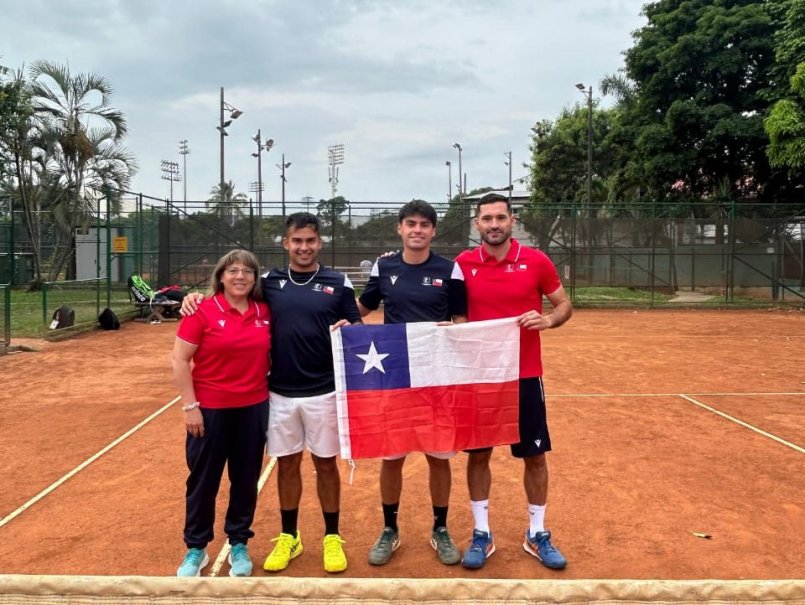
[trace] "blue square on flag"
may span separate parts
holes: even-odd
[[[341,329],[346,383],[346,391],[397,389],[411,387],[406,330],[406,324],[347,326]]]

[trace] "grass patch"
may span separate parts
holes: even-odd
[[[95,283],[76,285],[54,286],[47,290],[47,303],[43,319],[44,292],[29,292],[19,289],[12,289],[10,299],[11,314],[10,321],[12,338],[38,338],[58,336],[57,332],[48,328],[54,311],[63,305],[69,306],[75,313],[75,328],[57,331],[60,332],[73,332],[82,328],[90,329],[97,326],[97,316],[106,306],[106,287],[103,283],[99,289]],[[113,286],[110,297],[110,307],[121,319],[131,315],[134,308],[129,300],[127,287]]]
[[[581,287],[575,289],[574,296],[574,303],[585,305],[599,305],[611,304],[615,305],[620,304],[628,305],[637,304],[651,304],[652,300],[652,291],[622,287]],[[654,291],[653,300],[655,304],[660,304],[666,302],[673,297],[659,291]]]

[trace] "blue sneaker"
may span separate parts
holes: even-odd
[[[231,567],[229,575],[233,577],[243,577],[252,575],[253,566],[252,561],[249,555],[247,546],[243,543],[232,544],[228,559]]]
[[[210,562],[205,549],[189,548],[181,564],[177,570],[177,577],[193,577],[200,576],[202,569]]]
[[[479,569],[483,567],[487,558],[495,552],[495,546],[491,532],[486,532],[475,529],[468,548],[463,554],[462,563],[463,567],[470,569]]]
[[[551,533],[548,531],[537,532],[533,538],[526,529],[523,547],[525,551],[538,559],[547,567],[551,569],[564,569],[568,563],[565,558],[557,548],[552,545],[551,540]]]

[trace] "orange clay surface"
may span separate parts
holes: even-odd
[[[366,554],[382,528],[377,461],[358,461],[351,484],[348,464],[342,461],[341,528],[349,561],[347,577],[396,577],[752,579],[805,578],[805,314],[801,311],[712,311],[682,310],[578,310],[568,325],[544,334],[545,382],[554,450],[549,456],[551,482],[546,524],[570,563],[564,572],[547,571],[520,546],[528,518],[522,483],[522,464],[501,447],[494,452],[490,520],[498,549],[481,572],[441,565],[429,543],[431,515],[426,462],[421,454],[411,455],[406,463],[399,521],[402,545],[386,567],[368,566]],[[8,516],[176,397],[168,361],[177,324],[125,323],[119,332],[96,332],[58,343],[35,343],[42,350],[0,357],[0,519]],[[0,527],[0,573],[94,575],[173,575],[183,555],[184,435],[181,410],[174,404]],[[323,577],[321,546],[323,524],[316,496],[314,470],[306,455],[300,524],[305,550],[283,575]],[[260,494],[251,548],[257,575],[280,527],[274,471]],[[465,479],[466,454],[454,457],[449,529],[463,550],[473,527]],[[212,560],[221,551],[227,480],[223,479],[215,541],[208,546]],[[763,435],[712,410],[757,428]]]

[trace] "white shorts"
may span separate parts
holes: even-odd
[[[286,397],[270,391],[269,396],[269,415],[267,435],[267,448],[269,456],[277,457],[295,454],[307,448],[315,455],[322,458],[334,457],[340,452],[336,400],[335,392],[307,397]]]
[[[433,458],[438,459],[445,460],[450,459],[455,456],[457,452],[452,451],[450,452],[426,452],[425,454]],[[390,460],[388,461],[398,460],[405,457],[410,454],[410,452],[406,454],[402,454],[394,456],[384,457],[383,460]]]

